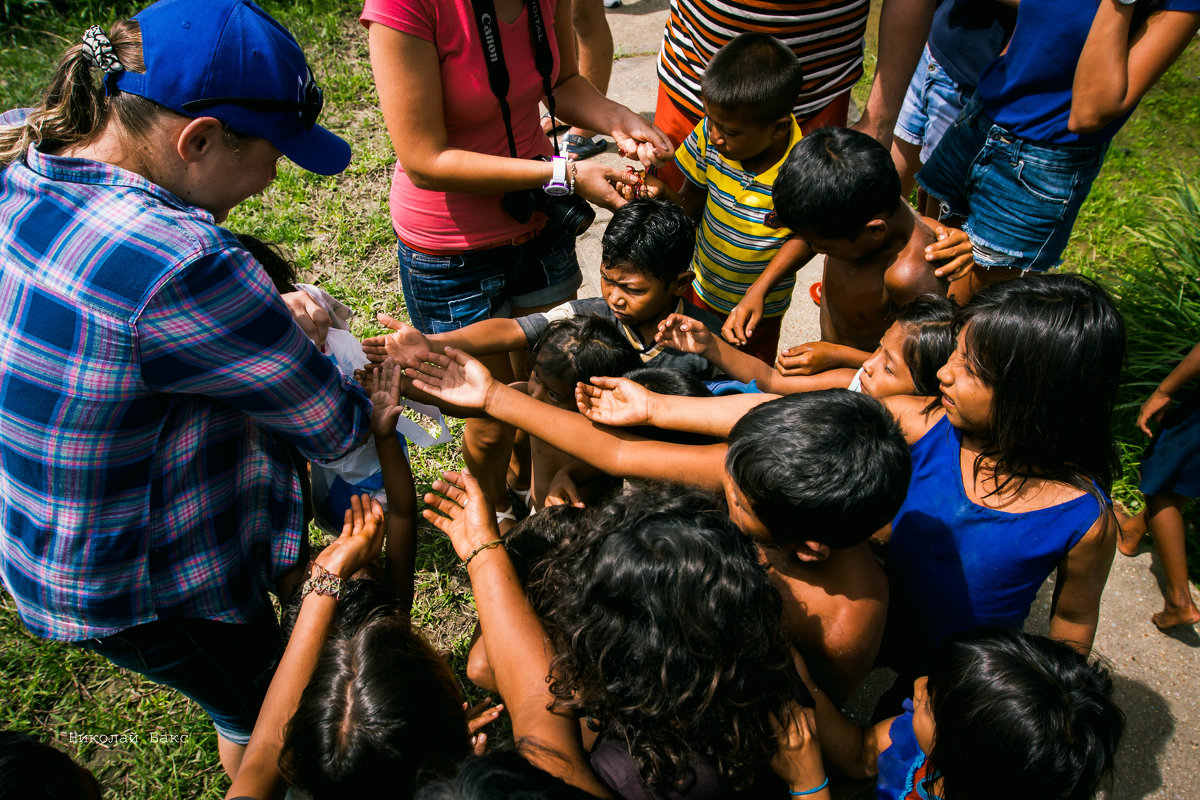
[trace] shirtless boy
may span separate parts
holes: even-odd
[[[815,251],[826,255],[820,300],[821,340],[791,348],[780,355],[779,366],[787,374],[807,374],[837,367],[858,368],[878,345],[895,309],[925,293],[947,295],[950,280],[939,277],[926,257],[926,248],[938,241],[937,221],[919,216],[900,196],[899,177],[888,151],[871,137],[849,129],[825,128],[805,137],[792,149],[781,170],[775,189],[775,210],[780,224],[789,228]],[[760,280],[769,281],[777,278],[768,270]]]
[[[848,696],[867,676],[879,647],[887,607],[887,581],[864,541],[890,520],[904,499],[910,468],[907,446],[893,418],[876,400],[841,389],[776,398],[763,394],[708,398],[665,397],[651,393],[627,379],[597,379],[576,388],[580,409],[591,420],[623,425],[638,424],[728,436],[728,444],[682,445],[646,439],[590,422],[583,416],[542,404],[495,381],[480,362],[451,347],[443,354],[430,354],[428,362],[412,360],[407,365],[417,387],[450,404],[476,410],[519,428],[613,476],[674,481],[725,493],[731,519],[759,544],[773,580],[784,597],[784,630],[808,660],[823,688],[840,699]]]

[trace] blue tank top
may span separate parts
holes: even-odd
[[[907,497],[894,521],[887,566],[890,582],[892,612],[888,618],[904,624],[910,654],[928,653],[953,633],[984,626],[1021,627],[1040,587],[1068,551],[1085,535],[1100,515],[1104,507],[1090,494],[1041,510],[1013,513],[987,508],[970,501],[964,486],[960,461],[961,433],[944,417],[911,448],[913,472]]]

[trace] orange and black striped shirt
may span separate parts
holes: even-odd
[[[763,2],[759,0],[672,0],[658,65],[658,76],[668,96],[683,113],[698,121],[703,115],[700,93],[700,78],[716,51],[741,33],[764,32],[775,36],[791,47],[801,62],[805,77],[804,87],[795,106],[795,116],[801,123],[817,114],[836,97],[850,89],[862,74],[864,36],[869,10],[869,0],[802,0],[798,2]]]

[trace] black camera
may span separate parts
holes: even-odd
[[[595,211],[587,201],[574,194],[552,196],[540,189],[530,189],[509,192],[504,194],[501,201],[502,208],[519,222],[524,223],[529,221],[535,211],[541,211],[547,215],[550,225],[570,232],[575,236],[581,236],[595,220]],[[536,156],[533,160],[550,161],[550,156]]]

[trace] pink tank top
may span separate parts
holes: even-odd
[[[435,44],[440,62],[444,122],[450,147],[486,154],[509,156],[507,139],[497,100],[489,86],[486,66],[470,0],[367,0],[360,19],[365,26],[375,22]],[[390,209],[394,227],[400,238],[417,249],[434,251],[475,250],[506,242],[539,226],[540,214],[528,223],[519,223],[500,208],[500,195],[434,191],[416,188],[397,162],[390,194]],[[535,64],[526,7],[513,22],[499,21],[500,36],[510,79],[508,98],[518,156],[525,158],[552,153],[551,143],[540,128],[538,103],[544,92]],[[553,24],[557,0],[541,0],[554,56],[553,80],[557,80],[559,62]]]

